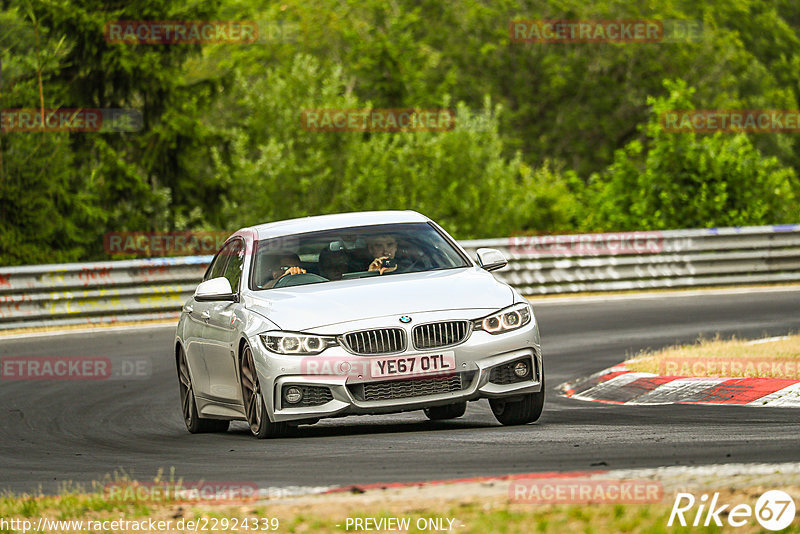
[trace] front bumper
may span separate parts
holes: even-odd
[[[420,351],[411,348],[399,355],[383,356],[356,356],[339,347],[331,347],[318,356],[286,356],[269,352],[258,337],[251,341],[270,419],[275,422],[311,420],[348,415],[393,413],[486,398],[505,398],[539,392],[542,386],[543,368],[538,329],[534,319],[530,324],[516,331],[493,335],[483,331],[473,331],[466,341],[453,347]],[[402,378],[371,378],[368,371],[370,360],[429,354],[452,352],[455,358],[455,371],[447,375],[421,375]],[[282,393],[287,386],[297,386],[305,392],[314,392],[314,405],[291,405],[284,400]],[[503,366],[519,360],[528,360],[530,373],[523,379],[512,376]]]

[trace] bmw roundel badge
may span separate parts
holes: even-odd
[[[409,323],[413,320],[412,319],[410,316],[406,315],[402,316],[399,319],[401,323]]]

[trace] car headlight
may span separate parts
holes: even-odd
[[[330,346],[334,346],[338,344],[335,337],[331,336],[320,336],[316,335],[275,331],[277,332],[269,332],[260,335],[263,343],[267,349],[278,354],[295,355],[312,355],[321,353]]]
[[[492,334],[498,334],[518,329],[527,324],[531,321],[532,315],[530,304],[522,303],[510,307],[480,319],[474,321],[473,326],[474,330],[482,330]]]

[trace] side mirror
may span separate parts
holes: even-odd
[[[230,301],[234,302],[238,301],[238,296],[232,290],[230,283],[226,277],[217,277],[200,283],[195,290],[194,297],[196,301]]]
[[[503,254],[503,253],[496,249],[484,248],[479,248],[476,252],[479,265],[486,271],[493,271],[504,267],[509,263]]]

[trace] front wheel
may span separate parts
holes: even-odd
[[[507,401],[503,399],[490,399],[489,402],[495,417],[502,425],[521,425],[537,421],[540,417],[543,409],[545,394],[545,388],[544,379],[542,376],[541,388],[540,392],[525,395],[521,400],[515,401]]]
[[[252,351],[249,345],[245,345],[240,362],[241,385],[246,417],[252,434],[259,439],[278,437],[286,434],[289,428],[287,423],[274,423],[270,421],[262,393],[255,366]]]
[[[227,431],[229,427],[229,421],[225,420],[205,419],[198,416],[196,403],[191,378],[185,353],[183,348],[179,348],[177,360],[177,367],[182,410],[184,420],[187,430],[191,433],[200,433],[223,432]]]

